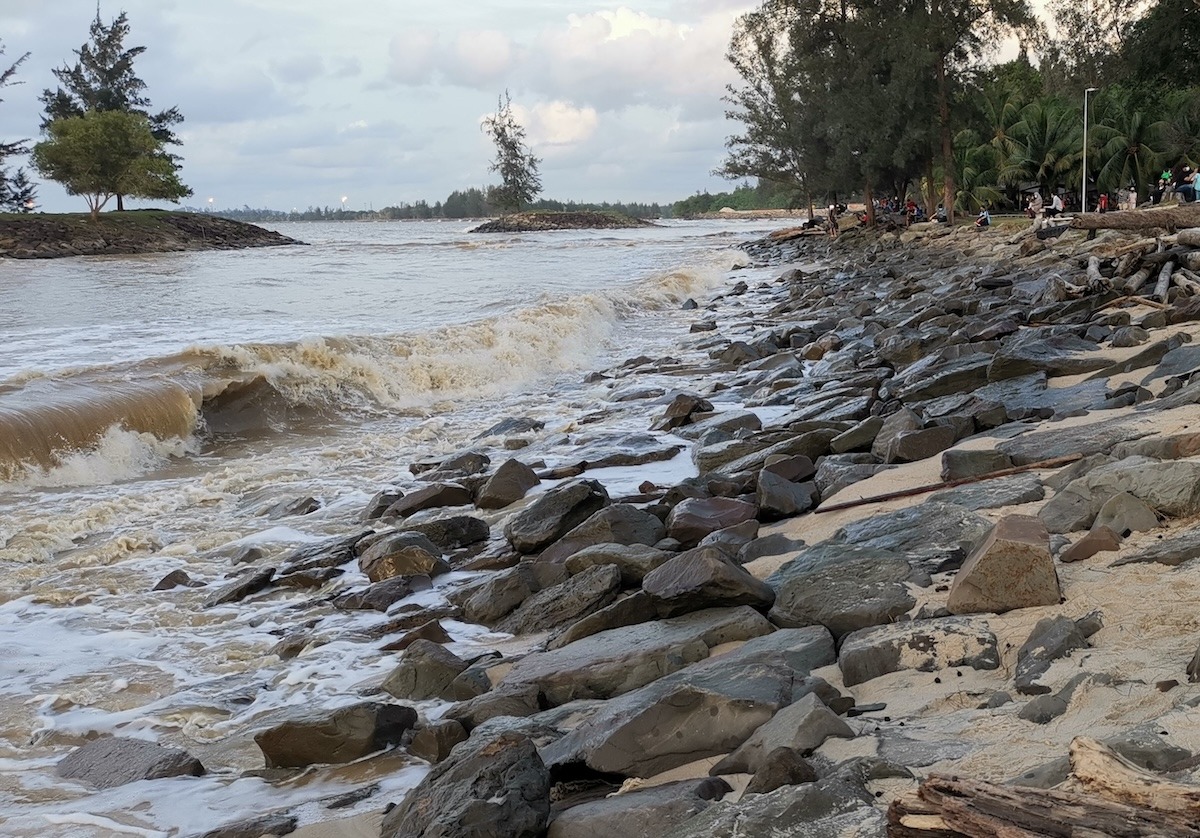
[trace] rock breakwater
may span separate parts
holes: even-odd
[[[1121,269],[1185,244],[1115,233],[1048,243],[1017,231],[916,226],[902,235],[768,238],[743,247],[757,264],[716,297],[693,306],[694,334],[671,358],[636,357],[590,377],[607,388],[607,401],[578,403],[578,418],[564,429],[521,416],[484,430],[471,449],[432,455],[345,519],[342,535],[277,555],[238,555],[227,577],[178,587],[179,601],[232,611],[261,597],[288,600],[295,625],[270,653],[304,673],[306,651],[331,643],[372,650],[386,666],[354,701],[336,709],[288,707],[288,719],[250,718],[245,725],[271,771],[333,772],[346,762],[381,778],[399,755],[436,764],[406,796],[362,782],[355,826],[389,838],[417,836],[859,836],[960,834],[914,803],[914,791],[934,775],[974,776],[1013,789],[1047,789],[1066,780],[1083,734],[1142,766],[1191,781],[1200,749],[1194,655],[1200,636],[1199,538],[1200,309],[1185,282],[1157,295],[1157,277],[1131,289]],[[370,633],[342,634],[340,616],[353,609],[380,612]],[[472,650],[445,648],[467,623],[476,627]],[[305,825],[308,836],[344,834],[350,824]],[[660,463],[676,463],[688,476],[650,480]],[[267,815],[292,828],[297,818],[284,809]],[[220,770],[220,754],[204,754],[205,770]],[[297,774],[255,773],[284,784]]]
[[[567,212],[553,212],[532,211],[511,214],[483,223],[470,232],[479,233],[517,233],[575,229],[629,229],[654,226],[652,222],[615,212],[593,212],[589,211]]]

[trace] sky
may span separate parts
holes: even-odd
[[[736,18],[760,4],[746,0],[627,0],[623,3],[547,0],[378,0],[366,3],[301,0],[101,0],[100,14],[107,21],[126,10],[131,30],[125,47],[146,46],[135,65],[155,111],[177,105],[186,118],[177,132],[182,140],[182,179],[195,193],[183,203],[196,207],[302,209],[317,205],[363,210],[422,200],[441,201],[452,191],[498,182],[488,169],[495,150],[480,125],[507,89],[541,167],[544,196],[563,200],[673,202],[701,190],[721,191],[734,186],[710,174],[723,161],[725,140],[738,126],[725,121],[722,95],[735,76],[724,57]],[[0,92],[0,139],[37,138],[42,111],[39,94],[58,85],[50,70],[73,62],[96,12],[96,0],[0,0],[1,65],[29,51],[16,85]],[[43,181],[38,200],[45,211],[80,211],[84,202]]]

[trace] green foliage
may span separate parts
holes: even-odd
[[[488,203],[502,209],[518,211],[536,197],[542,187],[538,169],[541,161],[527,148],[524,129],[516,119],[512,109],[511,98],[507,90],[498,101],[497,112],[484,120],[483,127],[493,140],[498,154],[488,170],[501,176],[501,185],[488,189]]]
[[[162,143],[154,137],[148,120],[143,115],[119,111],[92,111],[83,115],[54,120],[48,127],[49,138],[33,147],[33,164],[43,176],[62,184],[69,193],[84,196],[94,219],[112,196],[119,195],[176,201],[192,192],[178,180],[174,164],[162,150]]]
[[[177,107],[154,113],[149,112],[150,101],[145,94],[146,84],[134,71],[134,60],[147,50],[143,45],[125,49],[124,42],[130,31],[126,13],[122,11],[110,24],[103,23],[97,6],[97,13],[89,28],[89,40],[75,51],[76,62],[51,71],[61,85],[56,90],[45,89],[40,97],[45,109],[42,130],[48,133],[53,122],[72,117],[81,117],[94,112],[120,112],[144,117],[155,140],[161,145],[180,145],[173,128],[185,119]],[[179,158],[164,151],[159,156],[171,167],[173,179],[178,180]],[[132,193],[117,192],[118,209],[123,209],[123,195]],[[167,194],[153,197],[173,198]]]
[[[19,168],[11,172],[5,164],[7,158],[27,153],[27,139],[6,142],[0,139],[0,211],[29,212],[34,209],[36,201],[36,186],[29,181],[24,169]],[[29,57],[28,52],[19,57],[6,69],[0,72],[0,89],[20,83],[14,80],[17,70]],[[4,45],[0,41],[0,57],[5,53]]]
[[[748,182],[744,182],[731,192],[724,192],[713,195],[707,192],[699,192],[672,205],[671,212],[672,217],[691,218],[719,211],[726,208],[742,211],[760,209],[785,209],[790,210],[807,208],[807,203],[802,190],[792,186],[761,180],[754,187]]]

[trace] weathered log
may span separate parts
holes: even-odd
[[[1171,306],[1140,296],[1129,295],[1115,299],[1098,307],[1097,311],[1120,306],[1127,303],[1146,306],[1160,310],[1165,310]]]
[[[1150,268],[1143,268],[1136,273],[1128,277],[1117,289],[1127,295],[1133,295],[1141,288],[1150,277],[1152,272]]]
[[[1170,230],[1181,230],[1194,227],[1200,227],[1200,203],[1181,206],[1138,210],[1131,210],[1102,213],[1089,213],[1075,216],[1071,221],[1070,226],[1075,229],[1091,230],[1112,229],[1136,230],[1141,229],[1164,228]]]
[[[1200,226],[1195,226],[1185,229],[1180,229],[1177,236],[1177,242],[1182,245],[1188,245],[1194,247],[1200,247]]]
[[[1196,275],[1184,269],[1175,272],[1171,278],[1171,283],[1176,286],[1184,290],[1188,295],[1193,296],[1200,294],[1200,282],[1196,282]]]
[[[1173,246],[1171,247],[1165,247],[1161,250],[1155,253],[1142,256],[1141,265],[1161,265],[1168,261],[1177,261],[1183,256],[1193,251],[1188,247]]]
[[[935,806],[922,799],[916,790],[896,796],[890,804],[887,813],[888,828],[887,835],[891,838],[962,838],[963,833],[948,828],[940,816],[940,810]]]
[[[1164,813],[1185,815],[1194,825],[1200,817],[1200,786],[1177,783],[1162,779],[1143,770],[1098,741],[1085,737],[1076,737],[1068,748],[1074,778],[1083,789],[1112,801]]]
[[[971,838],[1031,838],[1062,837],[1097,834],[1115,838],[1200,838],[1200,831],[1191,816],[1147,809],[1107,800],[1098,796],[1006,785],[934,775],[920,786],[920,796],[937,808],[942,825]]]
[[[1200,251],[1191,251],[1181,256],[1180,263],[1191,270],[1196,271],[1200,270]]]
[[[1174,261],[1169,261],[1165,263],[1160,271],[1156,285],[1152,296],[1159,301],[1165,304],[1170,284],[1171,276],[1174,271]]]
[[[1111,286],[1111,284],[1101,273],[1100,269],[1101,261],[1099,257],[1093,255],[1089,257],[1086,270],[1086,274],[1089,287],[1095,290],[1105,287]]]

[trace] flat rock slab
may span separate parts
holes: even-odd
[[[347,763],[391,745],[398,744],[406,731],[416,726],[417,712],[409,706],[365,702],[331,711],[327,716],[286,722],[258,733],[253,737],[263,753],[268,768],[280,767],[295,768],[316,764]]]
[[[846,637],[839,652],[839,662],[845,686],[852,686],[892,672],[907,670],[933,672],[956,666],[970,666],[976,669],[989,670],[999,668],[999,657],[996,638],[983,621],[953,617],[930,620],[919,620],[860,630]]]
[[[756,518],[758,509],[754,504],[730,498],[687,498],[673,507],[666,521],[668,534],[686,547],[694,547],[706,536],[715,531]]]
[[[930,500],[953,503],[970,510],[977,510],[1022,504],[1042,500],[1045,496],[1045,490],[1038,478],[1033,475],[1023,474],[1000,478],[940,491],[931,495]]]
[[[612,796],[570,807],[551,821],[546,838],[659,838],[666,831],[682,823],[714,804],[709,790],[714,779],[695,779],[671,783]]]
[[[1177,566],[1196,558],[1200,558],[1200,527],[1193,527],[1162,539],[1143,549],[1121,558],[1112,563],[1114,567],[1128,564],[1143,563],[1157,563],[1169,566]]]
[[[1061,599],[1061,589],[1049,548],[1049,536],[1041,520],[1032,516],[1006,516],[979,543],[955,576],[947,600],[947,609],[954,614],[990,612],[997,613],[1018,608],[1058,604]]]
[[[1052,692],[1049,687],[1038,683],[1038,679],[1046,672],[1054,661],[1070,654],[1072,650],[1088,647],[1087,637],[1074,620],[1064,616],[1044,618],[1038,622],[1018,653],[1015,681],[1017,691],[1026,695],[1037,695]]]
[[[1049,459],[1076,454],[1088,455],[1108,452],[1119,443],[1140,439],[1151,433],[1142,420],[1113,422],[1102,421],[1084,426],[1049,430],[1037,430],[1002,442],[996,447],[1010,456],[1014,465],[1021,466]]]
[[[770,633],[774,627],[754,609],[744,606],[736,608],[710,609],[679,617],[604,631],[551,651],[531,654],[517,662],[497,688],[518,689],[527,685],[535,686],[552,707],[580,698],[611,698],[635,689],[708,656],[710,647],[731,641],[744,640]]]
[[[1044,506],[1039,515],[1054,532],[1064,532],[1090,528],[1106,503],[1116,495],[1127,493],[1140,500],[1152,509],[1171,517],[1190,517],[1200,511],[1200,464],[1186,461],[1156,462],[1146,457],[1134,456],[1111,463],[1097,466],[1070,483]]]
[[[594,513],[609,504],[607,492],[599,482],[591,480],[582,480],[564,484],[549,490],[511,518],[504,527],[504,535],[518,552],[528,554],[540,551],[586,520]]]
[[[666,534],[665,526],[659,518],[630,504],[618,503],[599,510],[545,550],[540,557],[541,561],[561,562],[583,549],[603,544],[638,545],[650,546],[661,540]]]
[[[757,579],[739,565],[730,560],[722,550],[716,547],[699,547],[674,557],[645,576],[642,586],[663,616],[675,616],[708,608],[747,605],[766,612],[775,601],[775,591],[767,584]]]
[[[621,589],[621,571],[614,565],[596,565],[558,584],[535,593],[527,599],[514,611],[496,625],[497,630],[519,635],[551,630],[571,623],[612,603]]]
[[[143,740],[117,737],[94,740],[75,749],[57,765],[56,772],[61,777],[83,781],[102,789],[111,788],[140,780],[180,776],[200,776],[206,772],[200,761],[186,751]]]
[[[712,770],[716,773],[757,773],[767,755],[777,748],[786,748],[799,753],[818,749],[829,737],[854,738],[855,733],[846,723],[828,708],[816,693],[810,693],[792,704],[779,710],[772,719],[756,729],[738,748]]]
[[[928,500],[921,504],[893,512],[881,514],[850,524],[836,532],[826,543],[855,545],[860,547],[886,550],[899,554],[917,569],[930,573],[958,567],[972,548],[991,528],[992,522],[976,513],[955,504]]]

